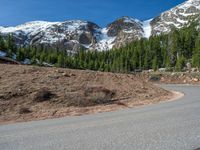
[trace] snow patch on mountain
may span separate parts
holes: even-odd
[[[109,37],[107,33],[108,33],[108,29],[106,28],[104,28],[100,30],[100,34],[101,33],[99,38],[97,38],[97,40],[96,49],[101,51],[103,50],[107,50],[112,49],[115,43],[114,42],[116,38],[117,37]]]
[[[150,20],[143,21],[142,24],[143,29],[144,33],[145,34],[143,34],[145,38],[149,38],[151,35],[151,33],[152,29],[151,24],[150,24],[153,19],[148,19]]]
[[[26,34],[28,34],[35,31],[36,30],[44,31],[50,26],[56,24],[61,24],[58,22],[54,22],[38,21],[34,21],[32,22],[28,22],[24,24],[16,26],[17,27],[6,27],[0,28],[0,32],[3,33],[12,33],[14,32],[21,31]]]
[[[122,17],[123,21],[126,23],[134,23],[132,24],[137,23],[141,23],[141,21],[137,19],[134,19],[130,17]]]

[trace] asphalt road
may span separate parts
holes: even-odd
[[[200,148],[200,86],[174,85],[169,85],[164,87],[185,93],[184,97],[178,100],[152,105],[117,111],[77,117],[70,117],[50,120],[29,122],[27,123],[20,123],[8,125],[0,125],[0,150],[192,150]]]

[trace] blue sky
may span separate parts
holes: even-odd
[[[158,15],[162,12],[185,1],[186,0],[0,0],[1,5],[0,14],[0,26],[12,26],[24,23],[30,21],[40,20],[51,21],[63,21],[71,19],[80,19],[85,20],[92,21],[96,23],[101,26],[104,26],[119,17],[124,16],[128,16],[142,20],[149,19]]]

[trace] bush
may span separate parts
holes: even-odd
[[[115,92],[105,88],[103,87],[96,86],[92,87],[82,87],[80,91],[72,92],[70,92],[66,93],[65,98],[66,101],[68,106],[75,106],[84,107],[97,105],[101,104],[112,103],[112,98],[114,97],[115,93]]]
[[[85,93],[84,93],[86,97],[90,100],[90,103],[94,104],[98,104],[109,103],[114,95],[115,95],[115,92],[107,89],[103,87],[100,87],[96,86],[98,87],[90,87],[86,88]]]
[[[34,101],[37,102],[41,102],[48,101],[54,97],[56,95],[52,93],[52,92],[45,88],[44,88],[42,89],[41,89],[35,93],[34,97]]]
[[[153,82],[160,81],[160,76],[158,75],[151,75],[149,79],[149,80]]]
[[[20,107],[19,114],[25,114],[33,112],[28,108],[24,107],[23,107],[21,109]]]

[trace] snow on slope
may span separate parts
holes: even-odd
[[[69,20],[71,21],[61,22],[54,22],[38,21],[28,22],[24,24],[16,26],[17,27],[0,27],[0,31],[3,35],[4,34],[14,33],[16,36],[21,35],[27,36],[29,38],[25,41],[28,45],[31,39],[31,38],[36,36],[38,38],[42,37],[39,43],[48,43],[52,44],[64,39],[65,39],[67,34],[72,34],[72,33],[77,31],[78,33],[76,34],[82,34],[79,32],[78,31],[81,26],[86,26],[87,24],[87,22],[86,21],[76,20]],[[59,29],[63,30],[65,32],[59,32]]]
[[[122,17],[123,21],[126,23],[133,23],[133,24],[137,23],[141,23],[141,21],[140,20],[129,17],[125,16],[127,17]]]
[[[145,34],[143,34],[145,38],[149,38],[151,35],[152,28],[150,24],[150,22],[154,19],[148,19],[150,20],[143,21],[142,24],[143,29],[144,33]]]
[[[0,32],[5,33],[11,33],[19,31],[23,31],[25,34],[29,34],[30,32],[34,32],[36,30],[46,30],[49,26],[60,23],[58,22],[52,22],[38,21],[34,21],[32,22],[28,22],[22,25],[19,25],[15,27],[2,27],[0,28]]]
[[[38,32],[38,30],[42,31],[46,31],[48,28],[53,26],[54,25],[61,26],[59,25],[66,24],[65,28],[70,31],[74,31],[82,25],[86,25],[87,23],[87,22],[79,20],[69,20],[71,21],[61,22],[55,22],[39,21],[35,21],[24,23],[26,24],[19,25],[15,27],[1,27],[0,25],[0,32],[5,33],[11,33],[19,31],[22,31],[27,34],[33,32],[37,30]]]
[[[104,50],[108,50],[113,48],[115,39],[117,38],[115,37],[109,37],[107,33],[108,31],[108,29],[106,28],[104,28],[100,30],[100,34],[101,33],[99,37],[97,37],[97,40],[96,49],[100,51]]]

